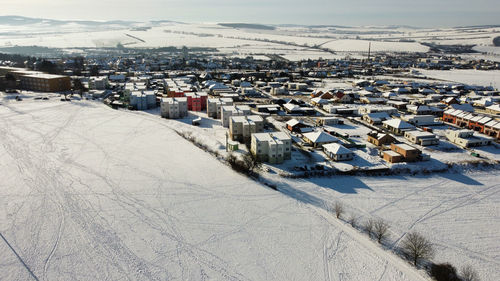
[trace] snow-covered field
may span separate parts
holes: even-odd
[[[405,27],[350,27],[318,26],[314,27],[298,26],[273,26],[270,30],[229,27],[213,23],[150,22],[127,24],[89,25],[73,22],[51,25],[48,21],[44,23],[29,23],[21,24],[17,21],[11,24],[4,22],[0,26],[0,47],[21,46],[39,46],[59,48],[74,48],[115,47],[119,44],[137,48],[173,46],[180,47],[206,47],[217,48],[221,53],[234,55],[269,54],[277,54],[292,60],[326,58],[342,58],[347,55],[355,57],[367,52],[369,42],[371,42],[371,52],[427,52],[429,48],[420,43],[451,44],[475,44],[478,51],[494,54],[500,53],[500,47],[494,47],[492,42],[495,37],[500,35],[494,27],[424,29]]]
[[[406,233],[415,230],[422,233],[436,245],[435,262],[449,262],[458,267],[468,264],[473,265],[480,273],[482,280],[500,280],[500,243],[500,235],[498,231],[500,227],[500,174],[496,171],[485,172],[451,173],[415,176],[367,177],[358,177],[340,176],[332,178],[325,178],[301,180],[290,180],[273,177],[280,189],[287,194],[301,194],[300,198],[306,202],[341,200],[347,207],[347,213],[359,216],[361,221],[370,217],[387,219],[391,225],[391,245],[397,246]]]
[[[27,99],[21,102],[3,99],[0,106],[0,252],[0,280],[34,280],[29,271],[39,280],[427,280],[422,274],[394,255],[378,246],[363,235],[335,219],[322,208],[322,201],[297,190],[288,189],[285,194],[274,191],[237,174],[214,158],[177,135],[171,128],[178,126],[179,121],[161,119],[153,114],[111,110],[98,102],[76,101],[68,103]],[[375,199],[383,195],[373,193]],[[487,253],[498,253],[493,248]]]
[[[500,71],[497,70],[493,71],[469,70],[456,70],[456,69],[447,71],[445,70],[423,70],[419,70],[422,74],[428,77],[452,82],[460,83],[464,83],[472,85],[485,86],[492,86],[495,88],[500,88]]]

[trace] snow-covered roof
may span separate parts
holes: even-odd
[[[303,135],[305,139],[306,138],[309,139],[311,142],[316,143],[327,143],[340,141],[335,137],[322,131],[315,131],[313,132],[307,133]]]
[[[324,150],[333,154],[338,155],[353,154],[353,152],[346,148],[342,145],[337,143],[329,143],[331,144],[327,144],[323,145]]]
[[[410,129],[414,128],[414,126],[402,120],[398,119],[390,119],[392,120],[387,120],[382,122],[388,126],[399,129]]]
[[[481,116],[483,117],[478,121],[477,122],[481,124],[485,124],[492,120],[492,118],[488,117]]]
[[[412,150],[417,150],[417,148],[416,148],[404,143],[399,143],[401,144],[396,144],[397,147],[398,145],[398,147],[407,151]]]
[[[437,137],[433,134],[429,132],[423,131],[413,130],[415,131],[408,131],[404,133],[407,134],[412,135],[416,137],[427,138],[433,138]]]
[[[493,104],[493,105],[486,107],[486,109],[495,111],[500,112],[500,105],[498,104]]]
[[[300,120],[294,119],[292,119],[288,121],[285,124],[288,126],[294,127],[295,126],[302,123],[303,122],[298,121]]]

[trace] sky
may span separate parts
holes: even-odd
[[[408,25],[422,27],[446,27],[474,25],[500,24],[500,5],[498,0],[392,0],[352,0],[348,1],[330,0],[174,0],[16,0],[0,0],[0,15],[16,15],[41,18],[62,19],[105,20],[133,20],[142,21],[162,19],[196,23],[201,22],[235,22],[276,24],[337,25],[349,25],[353,26],[368,25]]]

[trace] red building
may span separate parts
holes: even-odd
[[[208,94],[204,92],[200,92],[196,94],[200,97],[201,101],[201,110],[206,110],[207,104]]]
[[[498,140],[500,140],[500,121],[487,116],[474,114],[460,110],[453,109],[449,109],[444,112],[443,117],[443,121],[454,124],[460,127],[465,127],[492,137],[494,137]]]
[[[206,93],[186,93],[185,95],[187,98],[188,110],[193,111],[199,111],[206,110],[207,100],[208,97]]]

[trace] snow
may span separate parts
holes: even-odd
[[[366,177],[338,176],[330,178],[316,178],[300,180],[285,179],[274,176],[269,177],[284,194],[298,195],[311,201],[317,200],[328,202],[340,199],[346,207],[347,217],[351,214],[358,216],[360,222],[373,217],[386,219],[391,225],[390,247],[396,247],[409,231],[418,231],[434,243],[436,249],[435,262],[449,262],[459,268],[466,264],[470,264],[479,271],[482,280],[499,280],[500,276],[498,258],[500,254],[500,235],[498,231],[500,224],[500,199],[499,184],[500,176],[496,170],[489,172],[462,172],[415,176],[390,176]]]
[[[428,77],[453,82],[460,83],[464,83],[472,85],[483,86],[492,86],[495,88],[500,88],[500,71],[498,70],[489,71],[473,70],[424,70],[420,70],[422,74]]]
[[[97,102],[83,101],[64,102],[27,99],[21,102],[3,99],[0,109],[0,232],[5,239],[0,241],[0,250],[3,254],[0,263],[0,280],[29,280],[28,267],[39,280],[336,280],[428,280],[408,264],[325,211],[323,201],[305,192],[287,188],[282,194],[237,174],[210,155],[180,137],[172,128],[188,128],[183,121],[161,119],[154,114],[113,110]],[[479,187],[477,199],[490,195],[489,200],[481,200],[490,207],[493,189],[483,190]],[[477,219],[476,214],[482,214],[481,209],[471,213],[470,219]],[[480,251],[485,243],[469,246]],[[362,194],[360,206],[365,207],[363,199],[371,195]],[[385,200],[372,194],[378,204]],[[493,248],[483,255],[498,252]],[[406,193],[407,185],[399,193]]]

